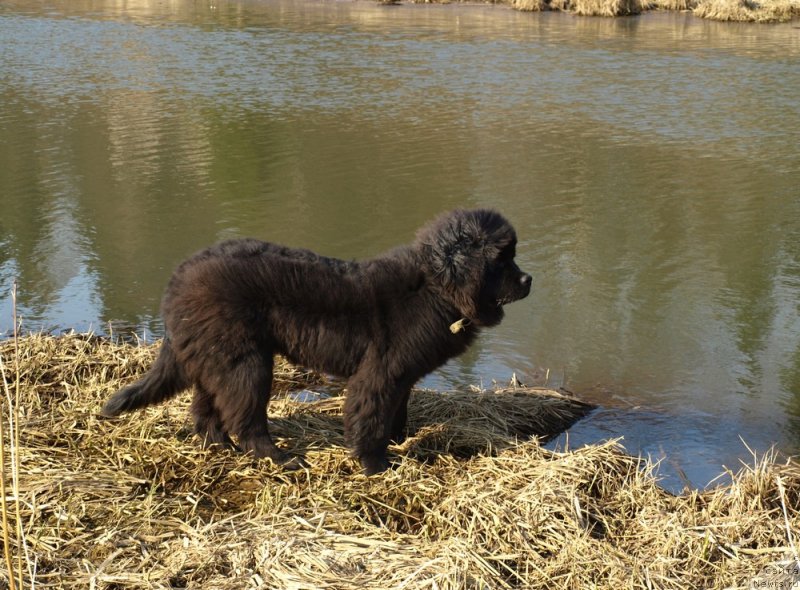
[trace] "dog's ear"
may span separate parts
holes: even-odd
[[[483,266],[479,250],[462,245],[458,248],[454,249],[447,247],[431,256],[431,267],[438,282],[444,292],[460,312],[464,318],[475,320],[478,316],[478,303],[483,281]]]
[[[466,319],[475,320],[478,316],[478,303],[484,277],[485,261],[485,239],[481,234],[479,225],[475,224],[471,212],[455,211],[439,218],[418,233],[417,240],[428,275],[440,288],[443,293],[455,306]]]

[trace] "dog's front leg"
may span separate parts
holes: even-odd
[[[348,381],[347,394],[344,410],[345,442],[351,449],[354,456],[358,458],[366,475],[372,475],[386,470],[389,466],[386,451],[393,428],[393,422],[398,402],[404,397],[395,388],[371,379],[361,379],[357,373]]]

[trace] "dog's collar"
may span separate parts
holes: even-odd
[[[450,330],[453,334],[457,334],[460,332],[465,330],[467,326],[471,325],[471,320],[467,318],[461,318],[455,322],[450,325]]]

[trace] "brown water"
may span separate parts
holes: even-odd
[[[458,206],[495,205],[513,219],[520,236],[519,263],[535,277],[532,297],[511,306],[504,326],[486,334],[472,351],[426,379],[422,385],[448,388],[506,380],[514,373],[525,382],[566,387],[603,407],[570,432],[570,445],[623,435],[628,450],[664,457],[665,485],[680,488],[676,465],[698,486],[750,455],[739,437],[758,452],[774,444],[794,453],[800,434],[800,30],[795,26],[714,23],[678,13],[619,19],[578,18],[559,14],[525,14],[490,6],[376,6],[370,3],[260,1],[200,2],[4,0],[0,5],[0,331],[12,326],[9,286],[16,277],[24,327],[159,335],[158,300],[173,266],[196,249],[224,237],[247,235],[311,248],[338,257],[366,257],[412,238],[415,228],[440,211]]]

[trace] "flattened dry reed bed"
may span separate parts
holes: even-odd
[[[230,452],[202,451],[191,438],[186,416],[188,394],[165,405],[114,420],[99,419],[95,414],[108,394],[146,370],[156,347],[120,345],[95,337],[72,335],[60,337],[34,336],[0,344],[6,380],[4,416],[19,384],[17,404],[20,518],[26,551],[20,546],[12,509],[8,526],[12,555],[24,555],[24,587],[53,588],[291,588],[295,589],[428,588],[742,588],[767,565],[796,557],[792,544],[797,535],[800,468],[769,455],[733,475],[730,486],[676,497],[659,488],[650,462],[627,455],[615,441],[567,452],[549,452],[528,436],[562,430],[587,410],[587,406],[551,391],[523,389],[442,394],[415,391],[409,414],[412,437],[394,449],[396,468],[380,476],[365,478],[342,446],[341,398],[302,404],[284,396],[272,403],[273,428],[289,449],[304,454],[312,468],[290,473]],[[321,386],[320,377],[283,364],[279,380],[285,390]]]

